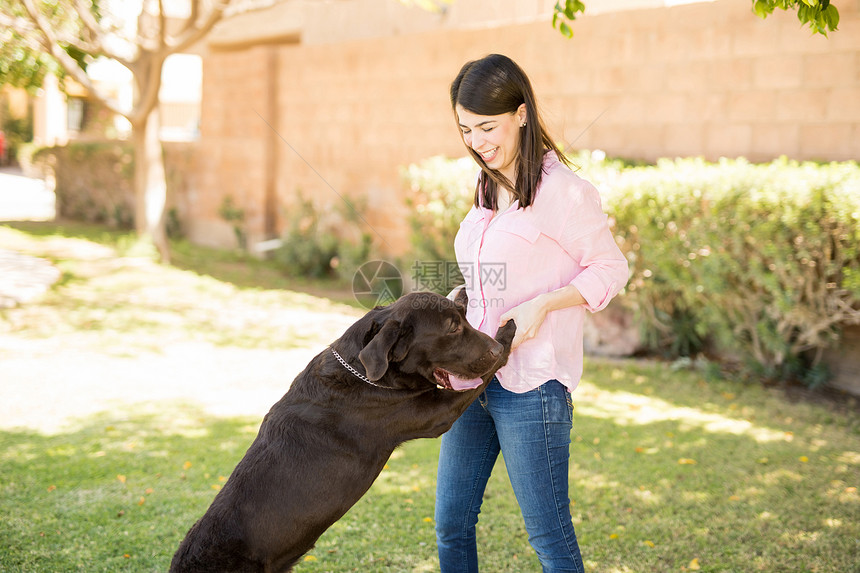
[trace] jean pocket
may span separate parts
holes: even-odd
[[[572,401],[570,393],[561,383],[555,380],[551,380],[537,389],[542,392],[544,403],[546,420],[568,424],[572,424]]]

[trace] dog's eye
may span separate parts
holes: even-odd
[[[450,324],[448,332],[450,334],[454,334],[458,333],[463,330],[462,329],[462,325],[459,321],[455,321]]]

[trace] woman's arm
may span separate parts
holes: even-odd
[[[512,346],[516,347],[525,340],[536,336],[548,312],[584,304],[592,313],[601,310],[624,287],[628,279],[628,262],[616,244],[597,191],[590,183],[585,182],[578,190],[580,200],[575,202],[575,209],[570,208],[564,218],[565,222],[558,238],[558,243],[565,252],[582,267],[582,271],[566,286],[540,295],[511,309],[500,318],[500,326],[512,318],[516,321],[517,331]]]
[[[535,337],[548,313],[553,311],[587,303],[585,299],[574,285],[570,284],[564,287],[540,295],[515,307],[501,316],[500,321],[500,326],[513,319],[518,326],[511,348],[515,348],[525,340]]]

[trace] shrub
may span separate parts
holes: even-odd
[[[745,372],[768,378],[800,378],[818,384],[824,377],[819,361],[823,350],[837,341],[844,325],[860,323],[860,169],[855,162],[822,164],[793,162],[783,158],[760,166],[741,159],[708,163],[701,159],[663,160],[652,166],[632,166],[620,161],[602,159],[599,154],[581,153],[571,158],[584,176],[600,188],[605,208],[614,220],[616,238],[631,263],[631,278],[622,299],[634,312],[649,349],[670,357],[689,356],[707,350],[744,367]],[[455,204],[442,220],[442,229],[432,228],[422,213],[413,214],[413,230],[419,246],[428,240],[452,242],[465,209]],[[437,180],[418,169],[410,180],[414,187]],[[427,194],[413,189],[413,196]]]
[[[6,157],[4,158],[7,163],[14,164],[18,161],[18,155],[27,142],[33,141],[33,123],[31,117],[21,118],[11,117],[7,109],[4,114],[0,114],[6,117],[0,130],[4,132],[6,149],[5,150]]]
[[[134,193],[134,156],[130,142],[115,140],[72,142],[67,145],[35,149],[21,162],[27,171],[42,177],[52,175],[55,181],[57,215],[62,218],[86,222],[103,223],[119,229],[132,229],[134,225],[135,200]],[[172,239],[182,236],[182,204],[188,202],[194,169],[189,167],[195,160],[194,146],[182,143],[164,143],[166,178],[168,191],[167,230]]]
[[[33,161],[43,167],[47,167],[54,173],[57,213],[60,217],[87,222],[103,223],[121,229],[132,229],[134,224],[133,152],[129,143],[117,141],[109,142],[83,142],[41,149],[34,154]]]
[[[274,257],[282,266],[287,274],[298,277],[323,278],[351,280],[358,267],[369,259],[371,248],[371,235],[360,228],[362,205],[357,208],[344,202],[339,202],[334,205],[319,206],[299,193],[297,203],[289,212],[287,228],[280,247],[275,250]]]
[[[412,250],[410,255],[413,260],[411,267],[416,288],[447,294],[454,286],[464,283],[456,263],[453,242],[461,220],[472,206],[478,169],[471,157],[448,159],[441,156],[435,156],[402,169],[401,175],[410,190],[406,200],[409,211],[409,221]]]
[[[860,171],[855,163],[814,164],[793,162],[783,159],[757,166],[741,159],[709,164],[701,160],[662,161],[655,167],[632,169],[623,174],[608,193],[610,208],[627,243],[634,271],[628,291],[636,301],[644,329],[669,336],[658,342],[658,348],[668,340],[678,346],[678,317],[685,318],[697,340],[708,340],[722,355],[742,359],[748,371],[768,378],[806,378],[822,380],[818,365],[823,349],[837,341],[843,325],[860,322]]]

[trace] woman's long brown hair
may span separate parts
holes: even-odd
[[[496,170],[489,168],[477,152],[468,146],[468,151],[482,169],[476,188],[474,206],[496,210],[498,206],[498,190],[500,186],[508,189],[519,202],[519,208],[528,207],[533,202],[542,174],[543,159],[546,152],[555,151],[560,161],[570,166],[568,160],[550,137],[538,112],[536,101],[529,79],[523,70],[506,55],[492,54],[481,59],[466,63],[452,83],[450,90],[451,105],[456,117],[456,108],[458,104],[471,113],[490,116],[516,112],[520,105],[525,104],[527,117],[526,126],[521,128],[519,150],[516,166],[516,181],[512,182]]]

